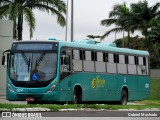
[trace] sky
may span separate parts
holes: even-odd
[[[88,39],[86,35],[102,35],[107,31],[113,28],[114,28],[114,26],[106,27],[100,25],[100,21],[108,18],[109,13],[112,9],[115,4],[126,3],[128,7],[131,3],[136,3],[140,0],[74,0],[74,39],[77,40]],[[45,12],[41,12],[37,10],[34,10],[35,15],[36,19],[36,27],[33,36],[32,40],[47,40],[50,38],[54,38],[62,40],[65,40],[66,32],[66,28],[61,26],[57,24],[56,20],[56,16],[53,16]],[[70,41],[70,23],[71,4],[71,0],[68,0],[68,18],[67,41]],[[25,40],[29,40],[29,28],[26,23],[24,23],[23,34],[23,39]],[[103,42],[110,43],[114,41],[115,40],[115,33],[113,33],[106,37],[103,41]],[[151,6],[155,4],[160,1],[158,0],[148,0],[149,6]],[[121,33],[116,34],[116,38],[122,38],[123,34]],[[133,35],[139,35],[141,36],[140,32],[136,31]],[[67,4],[67,0],[63,0],[66,2]],[[127,35],[126,32],[125,35]],[[98,40],[100,39],[95,39]]]

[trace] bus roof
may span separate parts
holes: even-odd
[[[136,55],[149,56],[149,52],[147,51],[137,50],[125,48],[120,48],[116,47],[116,44],[114,43],[97,43],[96,41],[92,40],[76,40],[72,42],[68,42],[61,40],[49,40],[41,41],[38,40],[34,41],[20,41],[23,42],[58,42],[60,47],[69,47],[73,48],[82,49],[94,50],[101,51],[112,52],[124,54],[129,54]],[[14,43],[16,43],[15,41]]]
[[[63,46],[82,49],[96,50],[100,51],[113,52],[118,53],[129,54],[136,55],[149,56],[149,52],[147,51],[137,50],[125,48],[120,48],[116,47],[116,44],[114,43],[106,44],[108,43],[95,43],[95,44],[91,42],[92,43],[74,42],[76,41],[70,42],[59,41],[59,45],[62,47]]]

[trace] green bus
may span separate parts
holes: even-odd
[[[5,63],[5,53],[7,53],[7,70],[6,99],[10,101],[28,101],[28,103],[49,102],[71,102],[75,103],[90,102],[96,102],[116,101],[123,105],[126,105],[128,101],[140,101],[148,98],[150,94],[150,87],[149,64],[149,53],[146,51],[135,50],[124,48],[119,48],[113,43],[109,44],[105,43],[98,43],[92,40],[76,40],[72,42],[68,42],[57,40],[49,40],[47,41],[31,41],[13,42],[11,49],[3,52],[2,65],[6,64]]]

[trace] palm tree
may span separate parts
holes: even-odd
[[[141,2],[140,0],[140,2],[132,4],[131,5],[132,17],[133,25],[132,23],[132,28],[139,30],[140,30],[145,37],[146,41],[146,45],[147,47],[150,43],[149,39],[148,38],[148,31],[151,27],[151,24],[150,24],[153,18],[154,19],[160,17],[160,10],[159,12],[160,3],[157,3],[151,7],[148,6],[148,2],[146,1]]]
[[[13,20],[14,24],[14,32],[13,36],[19,40],[22,40],[23,22],[25,20],[30,28],[30,40],[33,36],[33,32],[35,29],[36,24],[35,21],[35,16],[33,10],[34,9],[38,9],[38,10],[47,12],[57,16],[57,21],[61,26],[65,26],[65,20],[64,15],[66,12],[66,6],[64,2],[65,1],[59,0],[0,0],[0,17],[2,18],[6,18],[12,20]]]
[[[105,19],[101,21],[101,25],[103,26],[107,26],[106,27],[111,25],[114,24],[116,25],[116,27],[110,30],[105,32],[105,34],[100,38],[103,39],[111,33],[114,32],[118,32],[127,31],[128,35],[128,46],[129,48],[130,36],[130,32],[131,30],[129,26],[130,11],[128,7],[127,7],[125,3],[123,4],[118,4],[114,5],[113,9],[109,14],[109,19]]]
[[[158,46],[160,43],[160,19],[152,19],[150,23],[151,25],[151,29],[147,32],[149,33],[148,36],[150,37],[148,37],[153,44],[156,44],[156,42]]]

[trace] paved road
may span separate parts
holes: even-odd
[[[15,104],[27,104],[27,102],[25,101],[10,101],[6,100],[6,96],[0,96],[0,103],[6,103],[10,104],[8,103]]]
[[[145,117],[147,115],[150,117],[154,116],[155,117],[160,117],[160,111],[117,111],[119,110],[115,111],[110,110],[108,111],[83,111],[67,112],[44,112],[40,113],[43,115],[41,116],[48,117]]]

